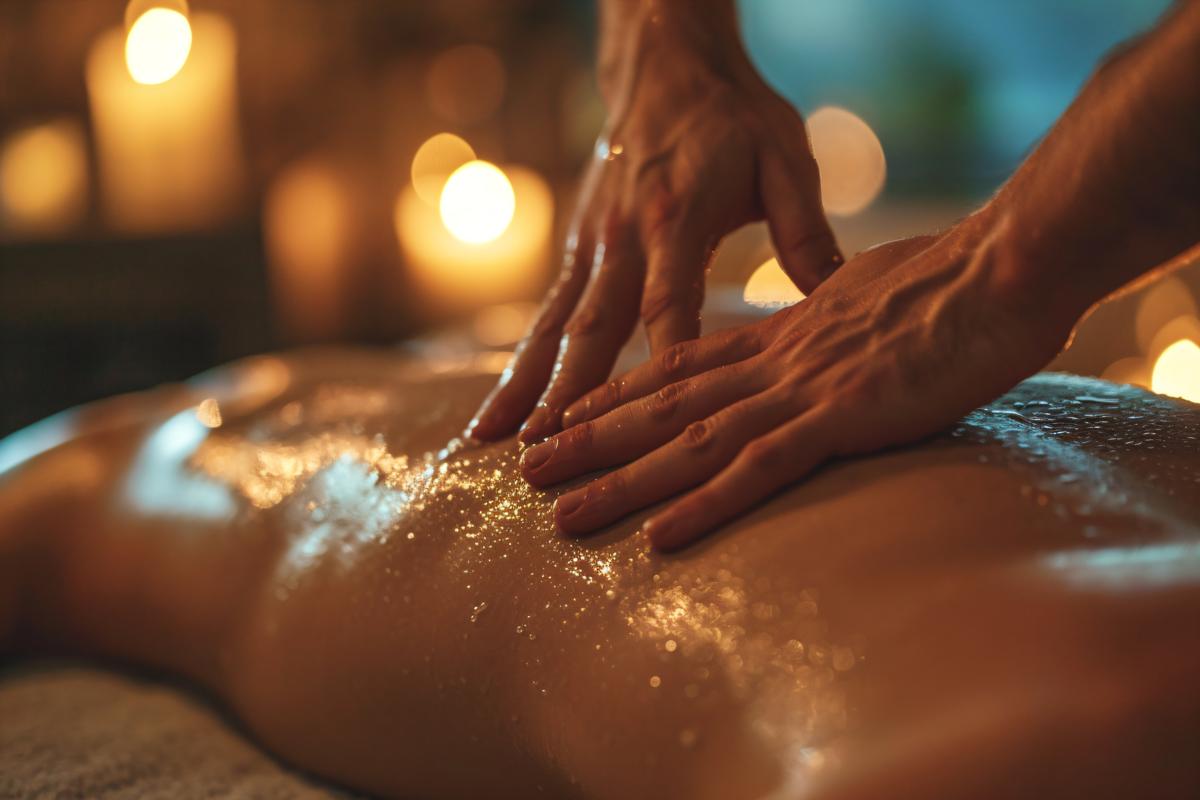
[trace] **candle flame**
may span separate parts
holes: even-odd
[[[1152,374],[1151,385],[1154,392],[1187,400],[1196,403],[1200,403],[1200,345],[1189,339],[1180,339],[1166,347],[1156,360]]]
[[[192,29],[186,16],[175,10],[154,6],[138,17],[130,28],[126,39],[125,56],[127,68],[134,81],[147,85],[161,84],[171,79],[182,69],[188,58],[192,44]]]
[[[456,169],[446,181],[440,197],[439,208],[442,221],[447,230],[460,241],[471,244],[484,244],[495,240],[508,229],[515,211],[515,194],[511,183],[502,170],[487,161],[473,160]]]

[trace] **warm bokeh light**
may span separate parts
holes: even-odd
[[[793,304],[805,299],[805,295],[798,289],[784,271],[776,258],[772,257],[757,268],[746,283],[743,293],[743,299],[747,304],[763,308],[776,308]]]
[[[474,160],[476,155],[473,149],[465,140],[451,133],[439,133],[426,140],[417,151],[414,157],[411,170],[413,188],[421,200],[433,207],[437,207],[443,187],[450,175],[462,165]]]
[[[279,313],[290,333],[301,338],[319,338],[333,335],[341,322],[353,234],[353,209],[350,191],[344,180],[332,166],[320,161],[308,160],[289,167],[269,188],[264,206],[264,237],[271,273],[272,290]]]
[[[463,165],[454,171],[447,180],[442,190],[439,202],[441,219],[447,230],[459,240],[471,244],[484,244],[495,240],[507,229],[513,218],[515,207],[515,196],[511,182],[501,169],[486,161],[474,160]]]
[[[237,38],[234,26],[222,15],[201,12],[191,14],[192,46],[186,64],[169,82],[146,86],[131,78],[125,59],[126,28],[114,26],[97,36],[87,57],[86,80],[100,184],[99,197],[107,225],[114,230],[138,234],[198,230],[218,225],[245,210],[241,206],[244,172],[237,98]]]
[[[77,222],[84,211],[87,192],[88,168],[83,134],[80,125],[73,120],[60,120],[21,130],[11,136],[0,148],[0,211],[4,228],[16,231],[44,233],[62,230]]]
[[[880,141],[867,123],[855,114],[843,108],[828,106],[815,110],[807,121],[809,137],[820,171],[823,204],[827,213],[840,216],[852,215],[864,209],[874,201],[883,188],[886,176],[886,161]]]
[[[501,347],[515,344],[525,333],[537,309],[537,305],[531,302],[520,302],[493,305],[482,310],[472,321],[472,331],[481,344],[491,347]]]
[[[1153,340],[1169,321],[1182,317],[1195,317],[1198,312],[1196,303],[1188,286],[1177,276],[1167,276],[1158,281],[1143,294],[1139,302],[1135,319],[1135,333],[1138,346],[1143,352],[1156,352],[1151,349]]]
[[[490,118],[497,110],[504,97],[507,79],[504,63],[494,49],[479,45],[463,45],[444,51],[434,59],[427,74],[426,87],[431,107],[441,118],[460,124],[474,124]]]
[[[395,206],[395,228],[409,275],[426,302],[443,310],[458,311],[477,308],[489,304],[533,297],[543,289],[547,274],[554,223],[554,195],[547,182],[534,171],[515,166],[504,167],[516,201],[510,225],[495,239],[483,247],[455,238],[440,221],[438,209],[425,204],[410,184],[402,189]]]
[[[162,84],[177,75],[187,61],[192,45],[192,30],[187,17],[178,11],[160,7],[152,7],[137,18],[129,29],[125,45],[125,60],[130,75],[138,83],[148,85]]]
[[[1137,386],[1144,388],[1150,388],[1150,375],[1147,362],[1139,357],[1126,357],[1118,360],[1110,365],[1103,371],[1101,378],[1116,383]]]
[[[1169,345],[1164,349],[1155,362],[1152,374],[1151,387],[1157,393],[1187,400],[1194,403],[1200,403],[1200,345],[1190,339],[1181,339]]]

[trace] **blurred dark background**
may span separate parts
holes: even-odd
[[[0,435],[73,404],[184,377],[245,354],[315,342],[390,343],[451,322],[471,325],[484,343],[502,348],[518,336],[531,305],[554,275],[554,253],[575,180],[605,116],[593,80],[594,6],[583,0],[440,0],[431,4],[390,0],[194,0],[188,9],[191,49],[171,50],[175,18],[129,17],[125,0],[4,0],[0,10]],[[1014,0],[984,3],[924,0],[746,0],[740,4],[744,40],[766,78],[808,115],[835,225],[847,251],[949,224],[994,191],[1065,107],[1107,49],[1154,23],[1166,0]],[[1196,305],[1200,282],[1193,268],[1101,309],[1084,326],[1061,367],[1149,385],[1156,356],[1180,337],[1200,341]],[[733,236],[718,255],[711,280],[740,290],[772,254],[761,225]],[[490,171],[458,172],[470,197],[495,198],[495,207],[448,209],[448,174],[472,156],[499,166],[501,186]],[[130,76],[139,66],[162,79],[144,86]],[[469,230],[460,224],[491,218],[493,230]],[[168,63],[181,52],[187,57],[176,74]]]

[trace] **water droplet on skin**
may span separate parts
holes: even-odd
[[[677,643],[672,639],[668,639],[664,644],[664,648],[668,653],[672,653],[676,651],[677,647]]]
[[[660,676],[656,675],[652,675],[649,679],[649,684],[651,688],[658,688],[661,686],[662,680]]]
[[[482,601],[474,607],[470,616],[470,622],[474,624],[478,622],[480,615],[487,609],[488,605],[486,601]]]

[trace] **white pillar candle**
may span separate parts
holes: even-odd
[[[126,29],[117,26],[100,35],[88,55],[86,77],[99,164],[102,206],[107,220],[118,230],[137,233],[203,228],[223,220],[236,208],[242,184],[242,163],[236,105],[236,38],[232,26],[218,14],[200,13],[191,17],[192,41],[187,60],[177,74],[161,83],[145,86],[134,81],[125,60]]]

